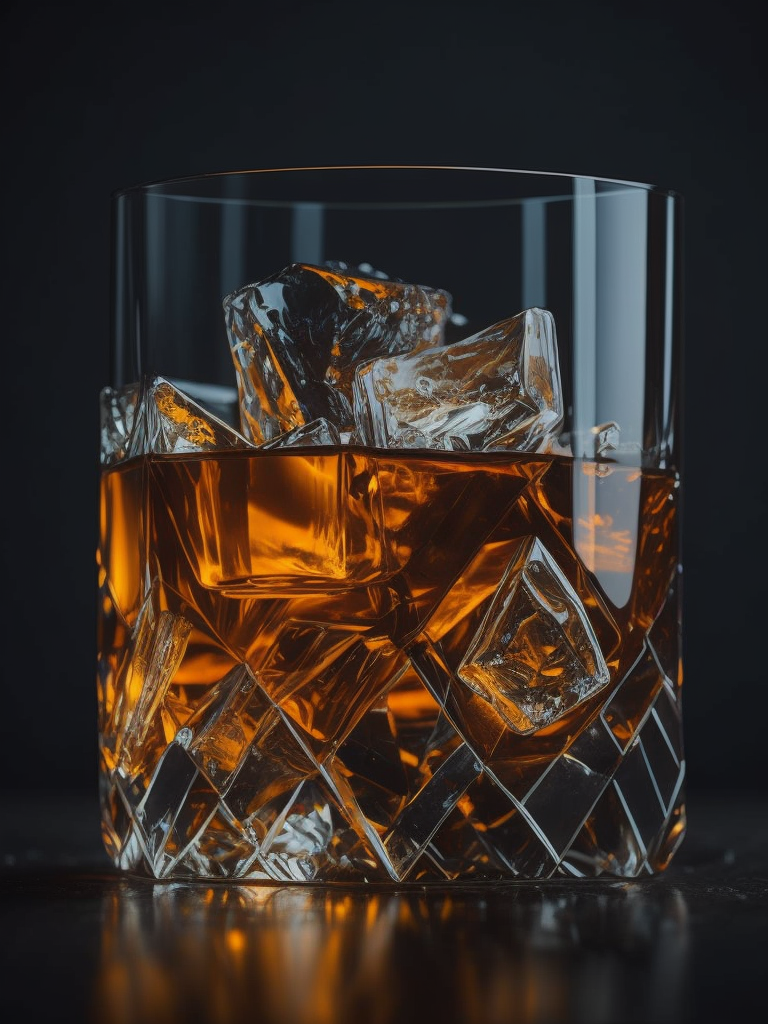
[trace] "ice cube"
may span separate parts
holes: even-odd
[[[142,385],[133,418],[133,428],[126,449],[126,457],[148,454],[176,454],[215,451],[227,448],[252,448],[251,444],[240,434],[163,377],[147,377]]]
[[[260,444],[317,418],[329,419],[341,431],[352,427],[352,380],[356,363],[441,343],[451,308],[451,297],[444,291],[374,276],[357,275],[341,265],[323,266],[294,263],[274,275],[229,294],[223,301],[226,326],[240,392],[242,432],[251,440]]]
[[[531,538],[522,547],[505,572],[485,616],[458,669],[459,677],[494,706],[515,732],[527,733],[550,725],[608,683],[610,674],[594,630],[580,598],[551,554],[537,538]]]
[[[256,452],[249,448],[247,458],[210,457],[198,460],[156,459],[151,467],[148,493],[150,522],[163,522],[170,542],[155,545],[152,558],[169,573],[182,551],[200,584],[222,594],[244,598],[336,592],[389,577],[396,567],[386,539],[376,461],[363,453],[317,447]]]
[[[184,656],[193,625],[183,616],[160,607],[157,583],[153,584],[143,604],[134,626],[124,659],[119,667],[114,689],[115,695],[109,731],[115,735],[115,761],[122,769],[131,764],[134,772],[147,756],[151,758],[158,743],[156,738],[163,735],[162,715],[170,684]],[[154,742],[147,741],[150,735]]]
[[[362,443],[381,448],[418,448],[469,451],[514,450],[538,452],[559,429],[564,416],[554,319],[549,311],[533,307],[468,338],[452,344],[374,360],[357,368],[354,384],[354,410],[357,433]]]
[[[334,425],[324,418],[321,417],[304,425],[295,428],[280,435],[260,447],[265,449],[290,447],[301,448],[321,445],[330,446],[340,446],[341,440],[338,431]]]
[[[174,377],[167,377],[170,383],[190,399],[202,406],[220,420],[237,430],[239,426],[239,397],[234,377],[231,385],[224,385],[208,382],[191,380]]]
[[[620,442],[620,426],[612,420],[604,423],[594,426],[591,431],[594,437],[594,454],[596,458],[605,458],[609,456],[618,449]]]

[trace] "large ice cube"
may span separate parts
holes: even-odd
[[[530,538],[510,563],[499,585],[486,615],[458,669],[458,674],[465,683],[490,702],[515,731],[525,733],[550,725],[609,682],[610,673],[584,605],[551,554],[538,538]]]
[[[201,459],[160,459],[153,461],[148,480],[148,515],[162,541],[154,544],[152,558],[163,576],[175,572],[181,552],[202,586],[240,598],[337,592],[385,578],[396,568],[386,538],[376,460],[360,452],[289,448],[264,451],[247,450],[243,458],[228,458],[226,452]]]
[[[165,378],[156,376],[145,378],[138,393],[138,399],[132,399],[135,405],[130,436],[124,447],[125,458],[146,454],[170,454],[195,453],[232,448],[248,448],[252,447],[244,437]],[[133,384],[123,389],[129,399],[137,392],[137,385]],[[117,397],[110,396],[110,405],[114,405]]]
[[[354,411],[357,434],[363,443],[382,448],[418,448],[475,451],[503,450],[539,451],[557,431],[564,417],[554,318],[549,311],[533,307],[460,342],[373,361],[359,367],[354,380]]]
[[[257,283],[250,284],[226,296],[223,302],[227,331],[237,375],[241,407],[241,430],[257,444],[318,418],[330,419],[341,431],[352,427],[351,393],[354,368],[357,363],[440,343],[451,311],[451,297],[444,291],[339,269],[341,265],[323,266],[296,263]]]

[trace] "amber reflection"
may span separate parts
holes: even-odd
[[[638,883],[585,887],[577,892],[547,885],[513,886],[455,893],[425,888],[398,892],[307,888],[125,882],[104,897],[101,966],[94,994],[99,1017],[118,1024],[164,1024],[181,1020],[226,1024],[248,1020],[281,1024],[380,1024],[430,1018],[473,1024],[528,1024],[577,1020],[612,1021],[619,1006],[626,1007],[626,985],[637,985],[638,1019],[673,1019],[685,975],[687,912],[683,896],[673,888],[653,891]]]

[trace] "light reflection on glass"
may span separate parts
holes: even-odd
[[[101,959],[94,997],[101,1018],[117,1024],[164,1024],[177,1021],[234,1024],[246,1019],[268,1024],[377,1024],[419,1019],[439,1019],[467,1024],[532,1024],[536,1022],[610,1024],[631,999],[638,1020],[677,1021],[686,977],[688,918],[684,896],[673,887],[649,893],[642,883],[613,883],[577,893],[543,885],[462,890],[458,893],[426,889],[371,892],[300,887],[126,883],[104,896]]]

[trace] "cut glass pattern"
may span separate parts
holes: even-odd
[[[563,425],[564,402],[554,321],[549,310],[529,308],[469,337],[447,342],[445,325],[457,326],[449,293],[337,261],[321,265],[295,264],[225,297],[224,316],[235,380],[230,388],[153,376],[100,394],[102,483],[99,549],[99,723],[104,844],[116,867],[157,877],[383,884],[644,875],[664,869],[685,835],[684,759],[682,746],[677,476],[629,465],[617,422],[600,423],[589,432],[591,458],[574,459]],[[239,398],[239,430],[229,425],[234,394]]]

